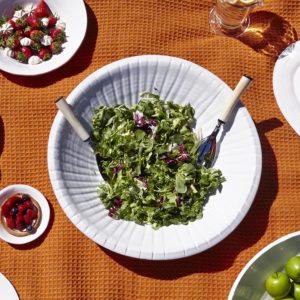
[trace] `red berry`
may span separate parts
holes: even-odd
[[[8,205],[9,209],[12,209],[17,202],[21,202],[21,200],[20,196],[16,195],[14,195],[10,197],[9,198],[6,203]]]
[[[24,206],[27,208],[32,208],[33,206],[32,202],[29,200],[28,200],[24,202]]]
[[[37,28],[41,27],[41,22],[37,17],[33,16],[30,16],[26,18],[27,23],[33,28]]]
[[[38,213],[37,210],[32,210],[31,215],[32,218],[35,219],[38,217]]]
[[[28,37],[30,37],[30,33],[32,30],[33,29],[29,26],[27,26],[24,28],[23,35],[23,36]]]
[[[22,204],[18,206],[18,211],[21,213],[25,212],[27,208],[24,204]]]
[[[45,61],[46,60],[50,59],[52,55],[51,51],[49,50],[50,49],[44,48],[39,51],[38,55],[41,59]]]
[[[18,37],[23,37],[23,31],[20,29],[19,29],[15,31],[15,36]]]
[[[30,33],[30,39],[34,41],[40,41],[43,36],[44,35],[42,31],[38,30],[32,30]]]
[[[27,215],[31,217],[32,215],[33,209],[27,209],[26,214]]]
[[[15,222],[13,217],[11,216],[10,216],[6,218],[6,222],[7,226],[11,229],[15,229]]]
[[[6,202],[2,205],[1,210],[1,212],[4,217],[6,217],[6,218],[10,216],[10,212],[11,208],[8,204],[8,202]]]
[[[22,46],[19,50],[16,55],[16,59],[20,61],[21,62],[26,63],[28,60],[32,55],[31,49],[29,47]]]
[[[29,59],[32,55],[31,49],[29,47],[23,46],[20,48],[20,51],[26,55],[27,59]]]
[[[11,36],[7,38],[6,42],[6,46],[9,48],[14,49],[18,47],[20,43],[18,38],[13,36]]]
[[[50,46],[50,47],[52,54],[57,54],[61,52],[62,48],[62,46],[60,42],[56,41],[54,43],[53,41],[51,45]]]
[[[41,0],[37,6],[34,12],[34,14],[35,16],[40,18],[44,17],[48,17],[50,12],[50,10],[48,6],[44,1],[45,0]]]
[[[16,225],[16,229],[20,230],[20,231],[24,230],[25,227],[23,215],[22,213],[18,213],[16,216],[15,221]]]
[[[23,17],[18,19],[17,19],[15,23],[16,25],[16,27],[14,28],[19,29],[24,29],[26,27],[27,23],[26,19]]]
[[[40,42],[34,42],[34,40],[30,46],[33,51],[38,52],[41,50],[42,46]]]
[[[37,215],[37,211],[32,209],[28,209],[25,215],[24,216],[24,220],[27,225],[33,224],[32,223],[35,218],[36,220],[38,213]]]
[[[27,213],[24,215],[24,220],[26,224],[27,225],[31,225],[33,221],[33,219],[31,215]]]
[[[16,28],[16,24],[15,21],[14,21],[11,19],[10,19],[6,22],[8,23],[15,29]]]
[[[66,37],[65,32],[58,28],[53,29],[55,30],[50,30],[50,34],[53,40],[56,41],[61,42],[61,43],[65,41]]]
[[[26,58],[26,55],[20,51],[17,51],[15,55],[15,58],[19,61],[23,63],[25,63],[29,60]]]
[[[56,28],[54,27],[53,27],[49,29],[49,34],[52,38],[52,35],[55,29],[56,31]]]
[[[11,36],[7,33],[6,33],[2,35],[3,39],[6,41],[8,38],[9,37]]]
[[[49,20],[48,27],[52,27],[56,25],[57,20],[58,19],[53,16],[49,16],[48,19]]]

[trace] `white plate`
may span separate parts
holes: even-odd
[[[87,27],[87,15],[84,1],[80,0],[72,0],[71,2],[67,0],[46,0],[46,2],[53,13],[57,13],[59,15],[60,19],[66,22],[66,28],[67,42],[63,44],[63,51],[59,54],[54,56],[49,60],[36,65],[23,64],[12,58],[5,55],[3,50],[0,50],[0,70],[13,74],[18,75],[32,76],[47,73],[58,68],[68,62],[76,52],[80,46],[84,38]],[[12,15],[12,10],[15,4],[19,4],[23,6],[29,3],[37,4],[40,0],[17,0],[13,1],[9,0],[0,0],[0,15]]]
[[[2,274],[0,272],[0,299],[11,300],[19,300],[18,294],[17,293],[15,289],[8,279]]]
[[[275,96],[279,107],[282,113],[290,125],[296,132],[299,136],[300,134],[300,66],[300,41],[292,44],[279,56],[274,68],[273,79],[273,87]]]
[[[3,226],[0,221],[0,238],[5,241],[12,244],[25,244],[31,242],[35,240],[43,234],[47,227],[49,222],[50,216],[50,210],[48,202],[45,198],[39,191],[32,187],[27,185],[17,184],[16,185],[12,185],[5,188],[0,191],[0,205],[8,198],[13,195],[17,193],[22,193],[27,194],[37,201],[40,206],[42,213],[42,217],[41,222],[35,233],[26,236],[20,237],[15,236],[7,232],[7,231]]]
[[[107,211],[97,197],[97,188],[102,180],[93,154],[89,146],[81,141],[68,124],[60,112],[56,115],[50,134],[48,149],[48,168],[53,189],[62,208],[78,229],[95,242],[115,252],[133,257],[156,260],[173,259],[188,256],[206,250],[219,242],[234,230],[244,217],[251,205],[257,190],[261,173],[261,147],[255,126],[245,107],[239,107],[235,120],[223,140],[215,167],[222,170],[227,180],[224,184],[222,192],[210,197],[208,204],[205,206],[203,219],[184,225],[174,225],[155,230],[148,226],[142,226],[128,221],[114,220],[107,215]],[[75,88],[67,99],[89,130],[93,108],[103,105],[115,105],[120,102],[130,106],[138,101],[140,92],[145,91],[158,92],[162,98],[182,104],[190,103],[196,109],[197,127],[202,127],[204,134],[209,133],[216,124],[218,115],[224,107],[231,90],[223,81],[202,67],[182,59],[167,56],[150,55],[127,58],[113,63],[100,69],[88,77]]]
[[[265,290],[265,280],[271,273],[284,270],[284,266],[289,258],[300,254],[300,231],[298,231],[284,236],[269,244],[255,255],[246,265],[242,270],[236,279],[229,293],[228,300],[272,300],[273,298],[269,296]]]

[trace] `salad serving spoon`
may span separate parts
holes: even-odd
[[[214,162],[216,153],[217,145],[216,139],[219,132],[222,126],[227,122],[235,107],[238,102],[240,97],[246,90],[252,82],[252,78],[244,74],[235,88],[228,101],[225,108],[219,117],[218,122],[214,129],[212,133],[203,139],[197,151],[198,157],[197,163],[204,166],[208,168],[211,167]]]
[[[62,96],[55,101],[55,103],[57,107],[62,113],[73,129],[77,134],[83,142],[87,142],[90,146],[92,150],[96,149],[95,148],[94,142],[92,140],[90,135],[87,131],[74,113],[71,107],[67,102],[65,98]],[[106,176],[101,172],[101,159],[99,155],[94,151],[92,152],[94,152],[96,159],[98,168],[100,173],[105,180]]]

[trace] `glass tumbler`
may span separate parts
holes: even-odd
[[[216,0],[216,4],[211,11],[209,17],[209,23],[211,28],[214,33],[221,35],[226,35],[228,36],[237,37],[244,33],[247,28],[248,28],[250,20],[249,15],[254,7],[263,5],[263,0]]]

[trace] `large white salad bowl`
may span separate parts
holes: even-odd
[[[154,230],[150,225],[142,226],[129,221],[115,220],[109,217],[97,194],[97,188],[102,181],[94,156],[88,144],[82,142],[64,118],[60,112],[56,115],[50,134],[48,149],[48,163],[49,173],[54,192],[63,210],[76,227],[92,240],[106,248],[121,254],[141,259],[160,260],[174,259],[189,256],[203,251],[220,242],[236,228],[248,211],[253,201],[259,184],[261,172],[261,146],[255,126],[246,108],[241,105],[236,110],[235,117],[225,127],[221,139],[220,150],[214,167],[222,170],[226,179],[221,193],[211,196],[204,208],[203,218],[187,225],[174,225]],[[101,105],[111,106],[123,103],[129,107],[138,101],[140,93],[144,91],[159,93],[162,99],[171,100],[180,104],[190,103],[195,109],[196,127],[202,128],[204,136],[210,132],[216,124],[218,115],[225,105],[231,90],[222,80],[204,68],[185,60],[173,57],[154,55],[148,55],[127,58],[108,65],[93,73],[77,86],[66,99],[87,129],[91,131],[91,120],[93,109]],[[237,80],[241,77],[238,73]]]

